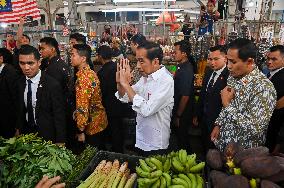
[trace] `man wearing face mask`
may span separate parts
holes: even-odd
[[[211,139],[218,149],[222,150],[231,142],[237,142],[245,148],[250,148],[260,146],[265,144],[266,136],[266,132],[268,127],[269,121],[276,104],[276,92],[273,85],[270,80],[266,78],[264,74],[261,73],[255,65],[254,59],[256,58],[257,50],[255,44],[251,41],[247,39],[239,38],[229,44],[227,54],[228,62],[227,66],[230,74],[227,81],[227,85],[221,92],[221,96],[223,107],[218,117],[215,122],[215,126],[211,134]]]
[[[118,92],[114,95],[121,101],[126,103],[133,102],[132,109],[137,112],[136,122],[137,120],[136,133],[136,142],[135,146],[140,149],[139,154],[143,156],[147,156],[157,154],[163,154],[166,152],[169,145],[171,114],[174,102],[174,81],[169,72],[161,64],[163,53],[161,48],[157,43],[148,42],[143,45],[139,46],[136,52],[137,68],[146,76],[141,78],[135,85],[130,86],[131,78],[130,68],[128,60],[121,60],[120,64],[118,67],[116,80]]]

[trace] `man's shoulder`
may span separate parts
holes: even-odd
[[[49,75],[44,72],[42,72],[41,75],[41,82],[44,82],[46,86],[50,89],[55,88],[60,88],[60,84],[59,83],[56,79]]]

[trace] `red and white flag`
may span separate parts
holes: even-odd
[[[0,0],[0,23],[17,24],[19,23],[20,17],[32,17],[34,21],[40,19],[40,11],[38,7],[37,2],[36,0]]]

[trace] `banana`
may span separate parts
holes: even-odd
[[[146,178],[150,177],[150,172],[143,171],[142,168],[138,167],[136,167],[136,171],[139,177],[143,177]]]
[[[182,185],[187,188],[188,188],[188,185],[186,181],[180,178],[174,178],[172,181],[173,184],[178,185]]]
[[[172,161],[172,164],[175,170],[179,172],[183,172],[184,171],[184,167],[183,166],[178,160],[175,156]]]
[[[155,171],[150,173],[149,178],[154,178],[162,176],[163,172],[161,170],[157,170]]]
[[[182,185],[172,185],[167,188],[186,188]]]
[[[179,150],[178,153],[178,158],[181,163],[182,161],[182,150]]]
[[[181,150],[181,160],[179,161],[181,161],[183,165],[185,165],[187,161],[187,151],[185,150]]]
[[[161,184],[160,179],[156,180],[156,182],[150,187],[153,188],[160,188],[160,182]]]
[[[160,178],[155,178],[151,179],[147,178],[138,178],[137,182],[138,180],[138,187],[141,188],[150,188],[152,184],[158,180]]]
[[[196,174],[197,186],[197,188],[203,188],[204,184],[204,180],[203,179],[200,175]]]
[[[257,188],[257,183],[256,179],[252,178],[249,182],[250,184],[250,188]]]
[[[192,167],[191,167],[189,171],[193,173],[198,173],[202,170],[203,170],[205,166],[205,162],[201,162],[196,165]]]
[[[187,158],[187,163],[190,167],[191,169],[192,165],[193,167],[196,162],[196,154],[191,154],[193,155],[188,155]]]
[[[163,166],[161,161],[155,158],[151,157],[150,160],[150,162],[154,164],[158,170],[164,171],[163,170]]]
[[[168,188],[171,184],[171,176],[167,173],[163,173],[163,177],[165,178],[167,185]]]
[[[188,185],[189,188],[193,187],[191,185],[191,180],[184,174],[179,174],[178,177],[186,181]]]
[[[160,188],[166,188],[167,187],[167,183],[165,177],[161,176],[160,179]]]
[[[143,171],[150,172],[151,172],[152,169],[151,169],[143,159],[139,159],[140,167],[141,167]]]
[[[150,160],[150,158],[146,158],[145,161],[148,166],[152,168],[153,171],[154,169],[155,171],[156,167]]]
[[[197,184],[196,178],[194,174],[190,173],[187,174],[187,175],[191,181],[191,186],[192,188],[196,188]]]
[[[163,166],[163,168],[164,172],[168,172],[170,170],[171,164],[171,159],[169,158],[167,158]]]

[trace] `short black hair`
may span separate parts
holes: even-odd
[[[83,35],[79,33],[72,33],[69,38],[70,39],[74,39],[80,44],[86,44],[86,37]]]
[[[227,51],[226,46],[222,45],[217,45],[215,46],[210,48],[209,50],[210,52],[219,51],[222,53],[227,54]]]
[[[94,70],[94,66],[92,61],[91,58],[92,51],[90,46],[86,44],[76,44],[72,47],[77,50],[77,52],[79,55],[80,56],[86,57],[86,61],[89,65],[92,70]]]
[[[27,38],[29,41],[30,43],[30,37],[28,35],[24,34],[22,36]]]
[[[246,61],[250,58],[256,59],[257,51],[256,45],[250,40],[245,38],[239,38],[229,43],[228,48],[229,49],[237,49],[238,51],[238,56],[242,61]]]
[[[182,52],[186,53],[187,57],[189,58],[191,55],[191,46],[189,42],[190,41],[185,40],[181,40],[181,41],[176,42],[175,41],[174,46],[179,46],[179,50]]]
[[[20,49],[19,50],[19,55],[29,55],[33,54],[36,60],[40,60],[40,54],[38,50],[34,47],[30,45],[22,45]]]
[[[99,47],[97,51],[98,55],[100,55],[104,60],[108,60],[112,58],[112,50],[109,46],[105,45],[103,45]]]
[[[56,39],[52,37],[45,37],[41,39],[40,38],[40,43],[44,43],[50,46],[55,48],[58,56],[59,55],[60,55],[59,45]]]
[[[0,56],[4,57],[3,58],[3,63],[6,64],[12,64],[13,62],[13,54],[10,52],[11,51],[6,48],[0,48]]]
[[[153,60],[156,58],[158,58],[160,64],[162,63],[163,57],[163,51],[159,44],[153,42],[147,41],[143,44],[138,46],[138,49],[146,49],[147,53],[147,58],[152,61]]]
[[[130,41],[136,44],[138,44],[138,46],[139,46],[145,43],[146,41],[147,43],[146,37],[143,35],[139,33],[135,35],[130,38]]]
[[[274,47],[273,45],[270,49],[270,52],[274,52],[278,51],[282,54],[280,55],[284,55],[284,46],[282,45],[276,45]]]

